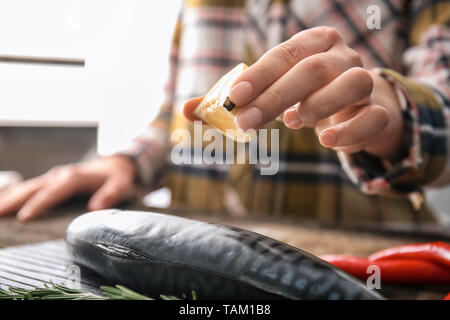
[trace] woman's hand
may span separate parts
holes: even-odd
[[[284,123],[293,130],[303,127],[314,127],[322,145],[337,150],[351,153],[363,150],[384,158],[396,158],[402,144],[403,126],[400,106],[393,88],[385,79],[364,69],[360,55],[345,44],[338,32],[331,27],[317,27],[300,32],[285,42],[271,49],[256,62],[241,74],[232,87],[230,95],[231,101],[242,108],[237,115],[236,121],[242,129],[258,128],[282,114]]]
[[[18,220],[25,221],[35,218],[50,208],[64,201],[77,194],[94,194],[88,204],[89,210],[96,210],[110,208],[116,205],[127,197],[134,186],[135,169],[133,163],[124,156],[114,156],[101,158],[88,162],[57,167],[38,177],[31,179],[10,187],[0,193],[0,216],[16,212]]]

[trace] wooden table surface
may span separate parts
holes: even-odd
[[[208,221],[229,224],[257,232],[287,243],[316,255],[329,254],[346,254],[358,256],[367,256],[376,251],[389,247],[414,242],[427,241],[416,237],[401,235],[376,234],[372,232],[352,231],[326,228],[312,225],[306,225],[301,222],[266,219],[235,218],[224,216],[211,216],[191,214],[182,214],[188,217]],[[77,200],[53,210],[48,214],[34,221],[27,223],[19,223],[14,216],[8,216],[0,219],[0,248],[63,238],[67,227],[71,220],[85,211],[84,204]],[[399,285],[383,285],[381,292],[388,298],[399,299],[441,299],[450,289],[450,287],[426,285],[415,286]],[[149,210],[138,204],[126,205],[126,209]]]

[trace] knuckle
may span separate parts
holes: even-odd
[[[58,172],[58,177],[60,181],[65,182],[69,182],[75,178],[78,174],[78,171],[76,167],[74,166],[68,166],[61,168]]]
[[[327,26],[318,27],[318,31],[321,37],[323,37],[328,43],[332,43],[333,44],[341,41],[342,39],[341,35],[339,33],[335,28]]]
[[[289,64],[293,65],[300,61],[302,56],[301,51],[300,53],[299,45],[296,45],[295,41],[293,40],[289,40],[282,43],[278,46],[278,49],[282,56],[286,59]]]
[[[305,60],[305,66],[307,74],[309,74],[313,75],[319,79],[321,81],[325,80],[327,76],[328,72],[328,66],[326,62],[318,53],[317,55]]]
[[[61,165],[58,165],[48,170],[46,174],[49,175],[56,175],[65,167]]]
[[[261,83],[270,83],[273,81],[272,78],[273,76],[270,71],[269,68],[265,67],[264,64],[254,63],[250,68],[254,69],[253,70],[253,74],[254,78],[250,81],[256,85],[258,85]]]
[[[313,124],[317,122],[323,118],[322,113],[320,109],[315,107],[316,104],[308,98],[303,101],[303,102],[301,106],[298,110],[299,115],[302,120],[305,124]]]
[[[278,90],[276,89],[270,89],[272,90],[267,90],[269,104],[275,106],[275,108],[273,109],[280,110],[281,110],[287,105],[283,94]]]
[[[383,129],[388,125],[389,121],[389,115],[386,109],[380,106],[376,105],[373,106],[374,110],[374,118],[373,120],[378,127]]]
[[[362,95],[362,99],[363,98],[369,97],[372,92],[373,88],[373,80],[371,75],[370,72],[360,67],[355,67],[351,69],[350,69],[353,78],[358,88],[358,92]]]
[[[325,29],[326,36],[330,43],[335,43],[340,41],[341,39],[341,37],[339,33],[335,28],[329,27]]]
[[[363,61],[361,55],[355,50],[349,47],[346,48],[348,48],[348,52],[347,55],[351,63],[356,66],[362,67],[363,65]]]
[[[310,122],[315,123],[316,123],[328,117],[329,116],[329,112],[326,111],[323,107],[324,106],[317,106],[317,108],[315,108],[313,113],[311,114],[310,118]]]

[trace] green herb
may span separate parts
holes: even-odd
[[[116,285],[115,287],[107,286],[100,286],[103,295],[96,295],[86,291],[74,289],[52,283],[51,285],[44,284],[44,288],[35,288],[30,290],[16,287],[9,287],[5,290],[0,288],[0,300],[155,300],[153,299],[133,291],[121,285]],[[181,300],[180,298],[173,296],[169,296],[161,294],[160,298],[164,300]],[[195,291],[192,291],[192,299],[197,300]]]
[[[116,285],[115,287],[105,286],[101,286],[100,288],[105,296],[109,299],[116,300],[153,300],[153,299],[137,293],[125,287],[120,285]]]
[[[107,286],[100,286],[103,296],[93,294],[89,292],[70,288],[52,283],[51,285],[45,284],[45,288],[35,288],[30,290],[16,287],[9,287],[5,290],[0,288],[0,300],[153,300],[153,299],[135,292],[121,285],[116,285],[115,287]],[[182,299],[172,296],[160,295],[161,299],[166,300],[180,300]],[[192,294],[192,298],[196,300],[195,292],[193,290]]]
[[[21,288],[14,287],[10,287],[6,290],[0,288],[0,300],[104,300],[108,298],[100,296],[85,291],[73,289],[63,286],[55,284],[47,285],[46,283],[44,288],[37,288],[29,290]]]

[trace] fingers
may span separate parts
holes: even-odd
[[[102,158],[89,162],[78,164],[56,167],[39,177],[17,185],[16,187],[8,189],[0,194],[0,215],[11,213],[18,211],[17,218],[23,221],[27,221],[38,216],[50,208],[66,200],[70,197],[79,193],[90,194],[99,191],[93,199],[93,206],[104,207],[111,206],[122,199],[127,195],[127,191],[131,190],[134,184],[135,170],[133,163],[125,156],[115,156]],[[123,191],[123,196],[118,195]]]
[[[328,27],[316,27],[301,32],[295,35],[291,38],[270,50],[255,63],[242,73],[234,83],[230,93],[230,99],[235,105],[243,106],[258,96],[278,79],[287,72],[299,62],[309,56],[326,51],[336,44],[342,41],[340,36],[335,29]]]
[[[372,92],[373,86],[373,82],[371,74],[366,70],[359,67],[355,67],[346,71],[326,86],[314,92],[303,100],[301,104],[296,108],[290,108],[284,112],[283,120],[287,126],[293,129],[298,129],[303,126],[307,126],[311,127],[321,120],[333,115],[346,107],[367,102]]]
[[[88,210],[98,210],[110,208],[115,206],[119,203],[125,199],[125,198],[130,192],[133,186],[133,182],[123,177],[116,176],[108,179],[98,191],[93,195],[88,204]]]
[[[256,128],[274,119],[287,108],[304,99],[313,92],[321,88],[352,67],[359,66],[360,61],[359,56],[350,54],[344,54],[341,47],[339,50],[331,50],[327,52],[318,53],[303,60],[293,67],[285,74],[239,112],[236,119],[239,126],[244,130],[252,128]]]
[[[0,193],[0,216],[16,212],[22,207],[24,203],[40,189],[44,182],[44,179],[40,179],[36,178],[25,182],[24,183],[20,183],[16,186],[12,186]]]
[[[90,210],[109,208],[124,199],[133,184],[132,175],[127,174],[127,172],[116,172],[107,179],[104,183],[100,182],[97,175],[90,173],[86,173],[81,169],[77,169],[75,167],[62,170],[57,174],[52,176],[48,183],[26,202],[22,208],[18,213],[18,219],[22,221],[28,221],[40,215],[52,207],[67,200],[74,195],[81,192],[91,192],[98,189],[98,190],[91,199],[88,206]]]
[[[66,200],[73,195],[78,192],[83,181],[83,177],[73,170],[68,170],[66,169],[61,171],[57,174],[52,174],[48,181],[28,200],[25,203],[18,213],[17,218],[21,221],[28,221],[44,212],[50,208]]]
[[[342,151],[351,153],[360,151],[369,143],[378,136],[389,123],[389,116],[385,108],[377,105],[366,105],[368,106],[361,107],[356,115],[348,120],[333,126],[322,129],[318,129],[320,143],[326,147],[332,148],[338,151]]]
[[[196,97],[189,100],[184,104],[183,109],[183,115],[189,120],[193,122],[194,121],[201,121],[201,119],[200,119],[193,113],[195,109],[202,100],[203,99],[203,95],[202,97]]]

